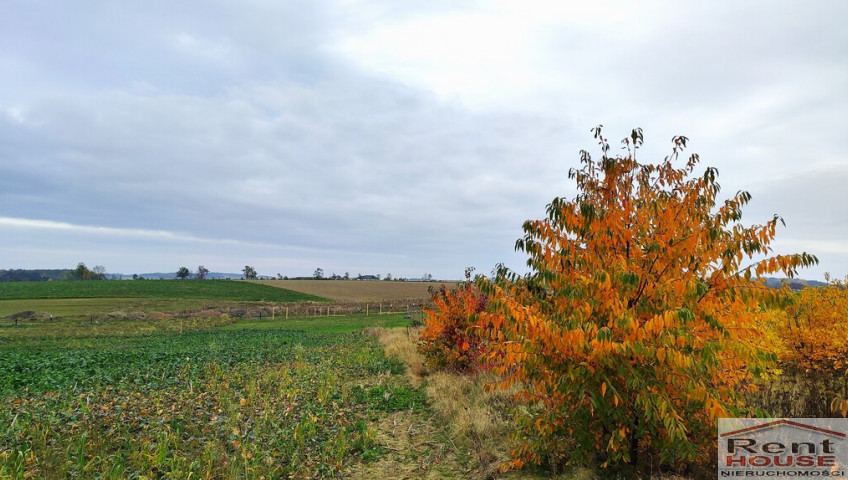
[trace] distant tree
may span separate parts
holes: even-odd
[[[199,280],[204,280],[207,275],[208,275],[209,271],[206,267],[205,267],[201,265],[200,266],[199,265],[195,274],[195,278]]]
[[[91,279],[92,271],[82,262],[80,262],[75,269],[70,272],[71,279],[76,280],[87,280]]]
[[[319,280],[324,278],[324,272],[322,268],[318,268],[314,271],[313,276],[314,279],[319,279]]]
[[[91,280],[102,280],[106,279],[106,270],[104,266],[100,265],[95,265],[91,270]]]
[[[190,270],[186,267],[180,267],[177,273],[176,272],[176,277],[179,279],[185,279],[190,278],[191,274]]]
[[[422,276],[422,280],[428,282],[433,280],[433,275],[429,273],[426,273]]]
[[[344,276],[343,277],[344,280],[350,280],[350,276],[349,272],[345,272]]]
[[[134,280],[138,280],[139,279],[139,275],[136,273],[135,272],[132,276],[133,281]]]
[[[392,279],[392,274],[388,272],[384,278],[385,281],[391,281]]]
[[[277,273],[277,280],[282,280],[283,278],[283,276],[279,273]]]
[[[249,280],[256,280],[257,278],[257,273],[255,269],[251,266],[245,266],[243,270],[244,279]]]
[[[0,269],[0,282],[23,281],[44,281],[69,277],[70,270],[66,269],[62,270],[58,269],[45,270],[43,269],[34,270],[22,269],[4,270]]]

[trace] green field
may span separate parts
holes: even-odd
[[[63,299],[116,298],[175,299],[196,299],[238,301],[294,302],[317,301],[327,301],[321,297],[256,283],[220,280],[144,280],[142,281],[62,281],[40,282],[8,282],[0,283],[0,300]]]
[[[208,304],[209,300],[199,299],[136,298],[53,298],[49,299],[34,299],[0,300],[0,318],[10,315],[17,312],[28,311],[48,312],[56,317],[79,317],[92,314],[110,312],[118,310],[151,312],[156,311],[182,311],[188,309],[198,309]]]
[[[411,387],[401,374],[403,365],[387,358],[373,338],[360,332],[365,325],[404,325],[407,321],[400,315],[380,317],[353,317],[257,321],[253,319],[176,333],[165,324],[151,332],[147,321],[129,321],[99,326],[65,320],[26,327],[39,329],[43,335],[15,336],[24,328],[9,326],[0,329],[0,478],[244,478],[331,477],[365,469],[398,453],[379,442],[379,425],[397,412],[427,422],[424,390]],[[403,459],[420,453],[399,453]],[[74,335],[54,335],[58,332],[74,331]]]
[[[403,373],[403,363],[387,358],[375,338],[362,332],[367,327],[408,327],[406,314],[287,317],[279,307],[271,317],[231,316],[225,312],[232,307],[254,312],[267,302],[324,301],[318,297],[245,281],[147,281],[0,283],[0,315],[27,310],[50,311],[54,316],[0,324],[0,479],[80,479],[347,478],[436,477],[461,478],[473,468],[471,453],[454,447],[427,404],[424,386],[414,387]]]
[[[319,297],[245,281],[150,281],[28,282],[0,284],[0,316],[28,310],[49,312],[55,316],[0,324],[0,478],[90,479],[219,478],[273,479],[278,478],[429,476],[430,469],[439,469],[449,477],[458,477],[470,455],[446,454],[449,441],[439,426],[433,426],[423,387],[413,387],[402,373],[404,365],[386,357],[374,338],[362,332],[365,327],[404,327],[411,321],[403,314],[289,318],[278,307],[276,316],[256,318],[227,316],[228,307],[252,311],[270,302],[326,301]]]

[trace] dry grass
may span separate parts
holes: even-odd
[[[513,427],[509,417],[510,393],[495,389],[489,390],[483,387],[496,379],[490,374],[461,375],[447,372],[428,372],[423,357],[417,350],[418,330],[397,328],[392,329],[372,328],[365,331],[375,336],[383,347],[387,356],[399,359],[407,365],[407,375],[414,386],[426,382],[427,397],[431,407],[446,430],[450,447],[470,453],[472,468],[463,478],[492,478],[500,476],[499,466],[510,459],[510,453],[514,445],[512,438]],[[584,469],[575,469],[566,474],[554,477],[563,480],[579,480],[595,478],[592,471]],[[512,479],[528,479],[551,478],[547,475],[526,471],[508,472],[504,477]]]
[[[553,476],[548,472],[527,469],[500,474],[499,466],[511,459],[511,451],[515,445],[513,423],[509,413],[512,402],[510,392],[494,389],[486,389],[485,385],[494,383],[496,379],[491,373],[482,372],[470,375],[461,375],[442,371],[428,372],[423,356],[417,351],[418,329],[408,328],[370,328],[365,331],[375,336],[383,347],[387,356],[400,360],[408,366],[407,375],[414,386],[425,382],[428,401],[442,427],[449,438],[448,443],[452,450],[469,452],[471,468],[460,476],[444,476],[439,478],[482,478],[533,479],[552,478],[560,480],[590,480],[605,477],[603,471],[599,472],[588,468],[572,468]],[[667,480],[688,480],[684,477],[669,474],[653,473],[648,478]]]
[[[508,438],[509,426],[500,413],[505,410],[506,395],[501,392],[489,392],[482,388],[487,379],[480,376],[466,376],[443,372],[428,373],[423,356],[417,351],[418,329],[393,329],[374,328],[367,331],[375,335],[389,357],[398,359],[407,365],[407,375],[414,386],[426,382],[427,397],[432,408],[445,428],[450,442],[454,448],[471,453],[474,478],[490,478],[497,475],[499,465],[509,458],[510,443],[503,439]]]
[[[417,349],[417,343],[419,330],[412,328],[393,328],[389,329],[378,327],[369,327],[365,329],[365,333],[375,336],[380,343],[388,357],[397,359],[403,362],[407,367],[407,376],[412,384],[416,386],[420,385],[424,377],[427,373],[424,363],[424,359]]]
[[[277,287],[318,296],[338,302],[377,302],[406,301],[410,299],[429,299],[428,287],[433,286],[438,287],[442,283],[428,282],[363,281],[325,280],[260,280],[251,282]]]
[[[366,480],[385,479],[434,479],[457,478],[475,478],[474,472],[468,468],[460,452],[448,442],[444,442],[445,435],[443,429],[439,424],[411,411],[393,412],[388,418],[380,419],[375,438],[387,453],[380,457],[377,461],[353,465],[346,473],[349,478]]]
[[[510,426],[502,415],[508,400],[501,391],[486,391],[483,386],[487,379],[476,376],[462,376],[445,372],[436,372],[427,378],[427,395],[434,409],[449,426],[452,436],[466,448],[475,454],[480,470],[488,476],[496,473],[499,466],[510,458],[511,442],[504,441],[510,435]]]

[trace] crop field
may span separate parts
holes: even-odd
[[[220,325],[201,326],[179,333],[164,326],[151,332],[147,321],[116,322],[110,327],[69,322],[45,323],[39,327],[44,335],[17,337],[18,328],[7,324],[0,327],[0,478],[303,478],[372,475],[386,464],[405,464],[425,475],[428,465],[447,463],[439,460],[445,448],[434,441],[420,449],[398,449],[387,435],[402,422],[406,430],[429,423],[423,387],[412,387],[402,374],[403,364],[387,358],[373,337],[360,333],[365,324],[404,325],[403,315],[262,321],[254,319]],[[72,335],[62,335],[62,324],[77,331]]]
[[[0,300],[0,318],[22,311],[32,311],[45,312],[58,317],[78,317],[115,311],[140,311],[147,312],[180,311],[198,309],[210,304],[210,300],[200,299],[135,298],[70,298],[54,299],[30,299]],[[212,303],[220,305],[226,302],[217,301]]]
[[[248,282],[254,284],[258,284],[291,290],[332,300],[338,302],[372,302],[429,298],[428,288],[441,286],[442,282],[414,282],[378,281],[311,280],[261,280]],[[448,282],[451,286],[454,282]]]
[[[143,281],[63,281],[41,282],[8,282],[0,283],[0,300],[45,299],[114,298],[153,298],[249,301],[289,302],[321,301],[325,299],[306,293],[297,292],[283,288],[273,288],[259,283],[218,280],[195,281],[191,280],[145,280]]]

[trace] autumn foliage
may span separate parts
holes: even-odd
[[[752,197],[741,191],[720,203],[716,169],[709,168],[697,175],[698,155],[680,159],[687,137],[674,137],[672,154],[657,164],[639,162],[635,156],[644,139],[638,128],[624,142],[625,156],[609,156],[610,147],[599,127],[593,131],[603,153],[598,160],[581,151],[581,167],[568,173],[579,193],[572,199],[556,198],[546,207],[547,218],[525,222],[515,249],[527,253],[530,273],[520,276],[503,268],[494,283],[479,282],[491,297],[492,307],[479,315],[479,324],[486,326],[488,358],[502,378],[502,386],[517,390],[522,443],[513,466],[529,463],[637,463],[640,452],[655,455],[665,462],[692,461],[713,450],[716,418],[743,414],[741,393],[750,387],[752,378],[776,359],[763,345],[764,307],[776,296],[753,278],[779,272],[792,277],[798,268],[818,262],[811,254],[774,255],[770,246],[781,218],[776,216],[762,225],[742,226],[742,208]],[[460,326],[454,332],[469,332],[459,318],[477,307],[469,287],[452,296],[444,295],[441,304],[460,317],[447,317]],[[431,315],[429,331],[444,333],[447,323]],[[429,336],[444,339],[446,345],[457,341],[454,333]]]
[[[784,345],[780,360],[786,365],[828,376],[843,376],[848,368],[848,295],[842,282],[835,282],[829,286],[817,288],[805,288],[796,293],[785,310],[785,315],[775,327]]]
[[[485,350],[485,341],[476,322],[479,314],[485,310],[488,305],[488,297],[480,291],[471,279],[472,269],[466,269],[466,281],[452,290],[442,285],[437,289],[431,289],[433,308],[425,310],[425,328],[421,331],[419,349],[424,355],[428,364],[433,368],[462,372],[472,371],[480,366],[481,357]]]
[[[782,416],[848,416],[848,293],[845,282],[836,280],[824,287],[806,288],[786,295],[787,304],[784,308],[770,312],[774,350],[778,355],[781,372],[777,385],[773,382],[768,383],[771,395],[778,393],[785,397],[782,402],[771,401]],[[801,387],[801,392],[789,390],[786,384]]]

